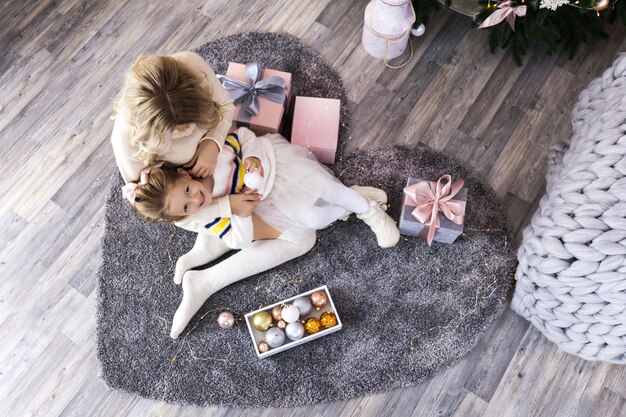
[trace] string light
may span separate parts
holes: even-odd
[[[456,330],[464,323],[467,318],[477,313],[479,305],[493,296],[498,288],[499,280],[499,275],[496,270],[491,264],[489,260],[493,259],[497,261],[501,260],[499,255],[489,256],[484,252],[480,252],[482,260],[481,264],[487,272],[479,278],[468,276],[452,281],[457,284],[462,284],[471,281],[476,282],[477,285],[473,294],[469,299],[459,301],[457,305],[459,316],[446,324],[427,327],[425,331],[430,332],[440,330]],[[508,239],[506,231],[502,229],[494,229],[490,228],[478,229],[465,228],[462,238],[467,238],[467,233],[486,233],[488,234],[501,233],[503,238],[503,250],[506,250],[508,246]],[[409,353],[415,352],[415,340],[421,337],[422,333],[411,338],[409,342]],[[448,301],[453,300],[458,293],[450,291],[447,294]],[[416,263],[419,264],[419,258],[416,257]]]

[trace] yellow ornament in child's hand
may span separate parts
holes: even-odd
[[[271,327],[272,323],[272,317],[267,311],[262,311],[254,315],[253,320],[253,325],[256,329],[261,331],[265,331]]]
[[[336,315],[332,312],[329,310],[325,311],[320,317],[320,323],[322,328],[327,329],[336,325],[337,323]]]
[[[321,327],[320,322],[317,318],[313,317],[312,317],[310,318],[309,318],[305,321],[304,326],[305,331],[309,334],[314,334],[318,332],[319,332]]]

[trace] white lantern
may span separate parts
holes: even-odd
[[[410,0],[373,0],[366,6],[364,20],[364,26],[362,40],[363,47],[369,54],[377,58],[388,60],[395,58],[401,55],[405,50],[409,41],[412,26],[416,19],[415,13]]]

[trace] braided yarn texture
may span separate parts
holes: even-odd
[[[573,133],[569,146],[561,142],[553,147],[549,155],[545,196],[541,199],[538,209],[523,234],[523,241],[518,253],[517,281],[512,303],[513,310],[527,319],[562,350],[589,360],[596,360],[626,364],[626,56],[622,55],[598,78],[594,80],[580,95],[573,112]]]

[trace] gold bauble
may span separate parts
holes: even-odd
[[[610,4],[610,0],[601,0],[592,8],[596,11],[600,11],[604,10],[608,8]]]
[[[335,314],[329,310],[325,311],[327,312],[322,313],[319,320],[322,328],[327,329],[336,325],[337,323],[337,319]]]
[[[262,311],[255,314],[253,318],[253,325],[257,330],[264,331],[268,330],[272,324],[272,316],[266,311]]]
[[[317,318],[313,317],[309,318],[305,321],[304,326],[305,331],[309,334],[314,334],[320,331],[321,327],[320,322]]]
[[[259,344],[259,351],[260,353],[264,353],[268,351],[269,350],[269,346],[266,342],[262,341]]]
[[[277,327],[284,330],[286,328],[287,324],[284,320],[283,321],[282,319],[277,322]]]

